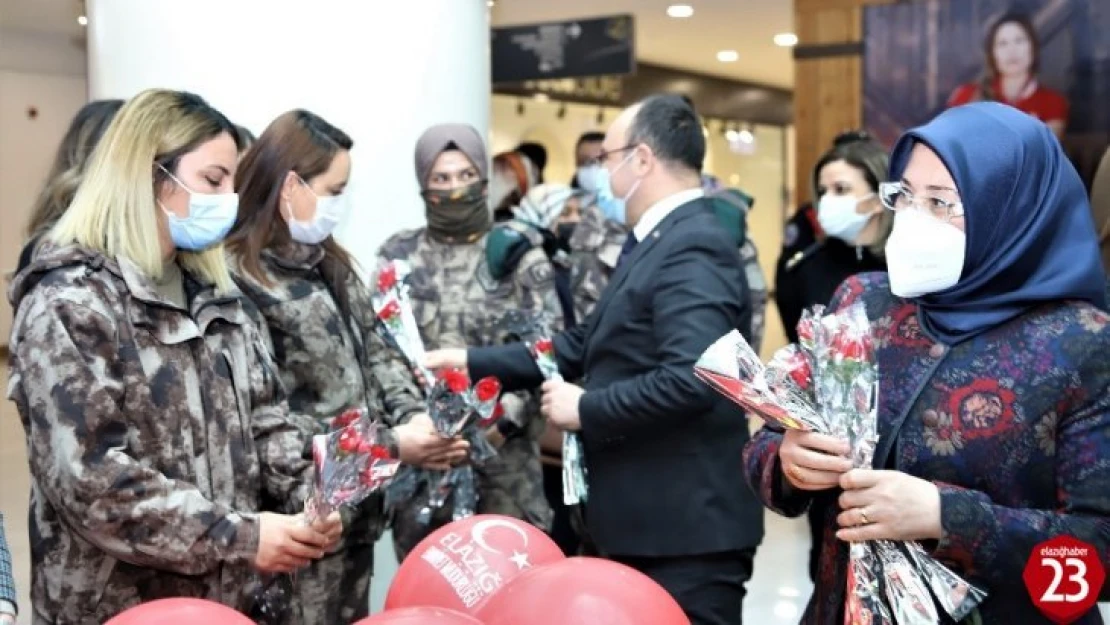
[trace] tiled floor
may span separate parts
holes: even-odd
[[[767,520],[767,536],[757,554],[754,577],[749,586],[749,595],[745,605],[744,623],[760,625],[787,625],[796,623],[812,588],[806,573],[807,556],[809,544],[808,533],[803,520],[788,520],[768,513]],[[14,560],[21,605],[29,607],[29,554],[27,542],[27,501],[29,486],[23,433],[13,404],[0,398],[0,511],[3,515],[7,536]],[[377,562],[371,607],[376,611],[381,609],[388,584],[396,568],[389,535],[378,544]],[[7,389],[7,363],[0,363],[0,392]],[[19,620],[20,625],[30,624],[30,611],[25,609]],[[1110,622],[1110,610],[1103,606],[1104,617]]]

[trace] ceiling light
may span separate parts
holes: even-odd
[[[532,96],[534,100],[542,103],[550,101],[550,96],[545,93],[536,93]]]
[[[82,15],[77,18],[77,22],[82,26],[86,26],[88,22],[88,18],[84,15]]]
[[[717,53],[717,57],[718,61],[723,62],[734,62],[738,60],[739,56],[738,52],[734,50],[722,50]]]
[[[667,8],[667,15],[673,18],[689,18],[694,14],[694,10],[692,6],[685,4],[677,4],[671,5]]]
[[[782,47],[790,47],[795,46],[798,42],[798,38],[796,34],[792,33],[779,33],[774,36],[773,40],[776,45]]]
[[[740,136],[740,132],[735,129],[728,129],[725,134],[727,140],[731,142],[739,140]]]
[[[754,135],[751,130],[746,129],[739,131],[737,137],[740,142],[748,144],[753,143],[755,139]]]

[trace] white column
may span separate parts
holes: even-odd
[[[187,0],[88,0],[88,53],[91,98],[126,98],[153,87],[189,90],[199,94],[236,122],[259,134],[277,115],[294,108],[309,109],[353,136],[352,214],[337,235],[365,268],[371,268],[378,245],[398,229],[420,226],[424,220],[414,169],[414,145],[420,133],[430,125],[443,122],[470,123],[488,137],[490,101],[489,20],[486,0]]]

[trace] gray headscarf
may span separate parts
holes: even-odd
[[[427,186],[429,174],[436,159],[441,153],[450,148],[456,148],[468,157],[478,169],[480,177],[484,180],[488,178],[488,161],[485,142],[476,129],[469,125],[452,123],[435,125],[428,128],[417,141],[415,152],[415,164],[419,187],[424,190]]]

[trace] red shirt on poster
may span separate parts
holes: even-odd
[[[1000,85],[997,80],[993,86],[994,93],[998,94],[997,101],[1010,105],[1047,123],[1054,121],[1067,122],[1070,105],[1063,95],[1051,89],[1039,85],[1034,79],[1022,92],[1017,100],[1011,101],[1002,96]],[[957,88],[950,97],[948,103],[949,108],[981,100],[981,86],[977,83],[967,83]]]

